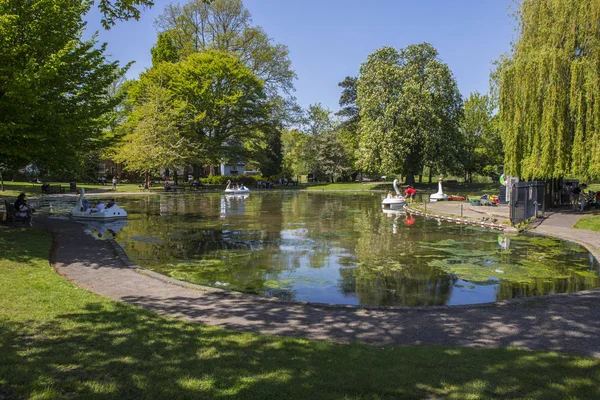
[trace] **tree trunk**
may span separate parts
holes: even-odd
[[[177,169],[175,169],[173,173],[174,177],[174,184],[177,185],[178,185],[178,176]]]
[[[145,171],[145,183],[146,189],[150,189],[149,175],[148,171]]]
[[[414,185],[415,183],[415,177],[413,173],[409,173],[406,175],[406,179],[405,184],[410,185]]]
[[[215,173],[214,167],[215,166],[211,165],[209,167],[209,174],[210,176],[214,176],[215,175],[214,171]]]
[[[429,173],[428,180],[429,178],[429,183],[432,183],[432,170],[430,167],[429,172]]]
[[[423,173],[419,174],[419,183],[423,183],[422,182],[423,175],[422,174]]]
[[[3,176],[1,172],[0,173],[0,189],[1,191],[5,191],[4,186]]]

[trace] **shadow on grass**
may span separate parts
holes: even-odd
[[[48,250],[46,244],[51,235],[46,231],[42,229],[31,228],[22,224],[17,224],[10,226],[0,224],[0,251],[1,261],[8,261],[16,263],[26,263],[38,259],[48,259]]]
[[[64,314],[46,324],[0,322],[0,395],[32,397],[141,398],[171,399],[180,398],[277,399],[294,398],[317,399],[342,398],[462,398],[510,399],[524,397],[531,399],[596,398],[600,397],[600,361],[550,353],[539,353],[516,350],[482,350],[441,348],[377,347],[357,344],[347,345],[239,333],[167,319],[126,305],[111,303],[88,303],[80,312]]]

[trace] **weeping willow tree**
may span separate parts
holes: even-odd
[[[520,35],[509,60],[500,66],[500,115],[505,147],[505,171],[511,175],[527,178],[556,178],[566,176],[577,176],[584,179],[600,178],[600,0],[523,0],[520,11]]]

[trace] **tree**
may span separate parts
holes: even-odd
[[[428,43],[409,46],[399,51],[389,47],[384,47],[371,54],[361,67],[357,95],[357,104],[360,109],[360,141],[358,153],[359,166],[363,171],[372,172],[388,171],[407,174],[407,181],[414,181],[414,175],[422,172],[424,166],[428,166],[432,171],[445,172],[456,168],[457,146],[460,142],[458,128],[462,107],[461,99],[456,83],[448,66],[439,60],[437,51]]]
[[[89,8],[89,3],[67,0],[7,0],[0,3],[0,143],[0,159],[11,163],[11,168],[33,162],[43,170],[51,169],[55,172],[62,170],[72,170],[77,166],[81,155],[97,147],[104,130],[109,121],[107,115],[120,100],[109,93],[109,87],[125,73],[126,68],[120,68],[116,62],[110,63],[104,57],[105,46],[96,47],[96,40],[82,41],[81,34],[84,24],[81,17]]]
[[[150,83],[145,89],[143,97],[138,99],[138,106],[122,127],[127,133],[117,152],[114,156],[115,161],[125,163],[126,169],[140,173],[147,173],[160,168],[179,169],[184,167],[200,151],[199,146],[186,137],[180,128],[185,117],[185,104],[173,98],[171,91],[159,81]]]
[[[173,63],[179,61],[179,55],[173,39],[169,31],[158,33],[158,37],[156,45],[151,48],[152,61],[152,65],[156,65],[162,62],[171,62]]]
[[[501,125],[505,150],[505,173],[527,179],[557,178],[572,175],[587,179],[600,177],[600,72],[600,2],[589,0],[522,0],[519,18],[520,35],[508,60],[502,66],[499,76],[500,94],[499,98]]]
[[[237,160],[247,153],[245,146],[246,141],[259,139],[274,126],[269,123],[270,107],[265,98],[262,82],[237,59],[224,52],[211,50],[200,53],[196,53],[177,63],[161,63],[142,74],[138,83],[128,92],[136,109],[145,104],[153,87],[159,86],[167,89],[173,102],[180,105],[181,109],[176,115],[183,115],[177,125],[182,135],[195,145],[194,154],[187,159],[199,164],[212,165],[218,164],[223,160]]]
[[[343,119],[338,128],[338,139],[342,144],[347,154],[350,165],[356,166],[356,156],[359,146],[359,132],[360,110],[357,104],[357,90],[358,78],[348,76],[341,82],[337,85],[343,89],[340,97],[339,104],[341,109],[335,114]]]
[[[293,89],[293,80],[297,77],[292,69],[287,47],[280,44],[274,44],[261,27],[251,26],[251,15],[240,0],[215,0],[209,3],[201,0],[190,0],[186,5],[170,4],[166,6],[162,15],[155,21],[161,32],[168,32],[179,55],[180,59],[194,53],[209,49],[219,50],[236,54],[244,64],[263,80],[268,94],[274,96],[280,91],[290,93]]]
[[[282,164],[284,173],[289,176],[294,176],[298,179],[300,175],[304,175],[309,173],[309,169],[307,161],[307,154],[309,139],[306,134],[296,129],[284,130],[281,137],[283,150],[283,157]]]
[[[466,180],[471,181],[474,173],[496,176],[499,166],[502,162],[502,146],[499,133],[494,122],[493,109],[492,103],[489,96],[475,92],[470,94],[469,98],[464,102],[464,115],[461,121],[462,146],[461,155],[461,161],[464,171]]]
[[[337,128],[339,124],[332,117],[332,112],[324,108],[318,103],[310,106],[307,112],[306,133],[308,138],[307,151],[304,155],[308,162],[308,170],[319,180],[325,179],[333,181],[337,178],[348,174],[351,169],[350,161],[342,143],[340,142]]]

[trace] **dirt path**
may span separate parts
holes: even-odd
[[[353,307],[307,305],[213,290],[202,290],[192,285],[176,284],[148,271],[132,268],[122,261],[117,250],[110,242],[97,240],[83,233],[82,226],[72,221],[41,217],[36,221],[54,233],[55,243],[51,260],[57,271],[80,286],[107,297],[139,306],[167,316],[182,318],[191,321],[236,330],[341,342],[362,342],[377,345],[436,345],[470,347],[514,347],[533,350],[553,350],[600,357],[600,290],[553,296],[526,301],[512,301],[490,305],[384,310]]]

